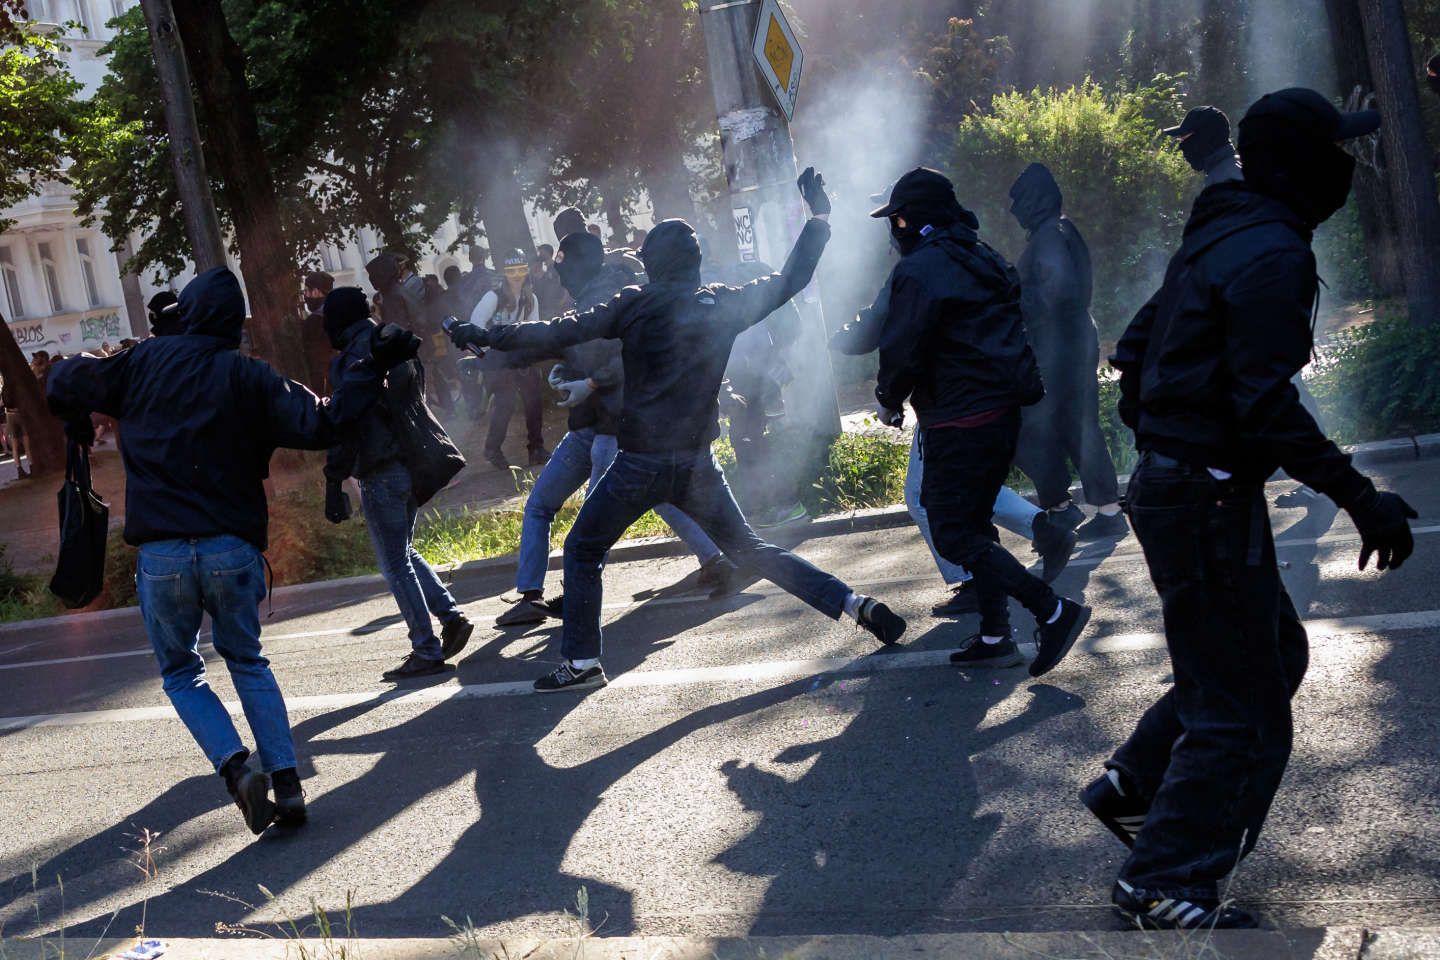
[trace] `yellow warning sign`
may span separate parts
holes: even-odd
[[[777,17],[771,14],[764,46],[765,57],[777,77],[788,80],[794,62],[794,52]]]
[[[752,53],[761,74],[787,119],[793,119],[804,55],[795,34],[780,8],[777,0],[763,0],[752,43]]]

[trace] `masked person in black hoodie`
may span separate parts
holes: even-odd
[[[829,204],[821,177],[807,168],[798,184],[814,216],[805,224],[782,272],[739,287],[700,283],[701,253],[695,230],[682,220],[666,220],[652,229],[640,254],[650,281],[644,288],[629,287],[608,303],[547,322],[500,326],[487,331],[465,323],[452,331],[456,344],[554,350],[597,339],[620,340],[625,382],[618,437],[620,452],[584,504],[565,544],[565,596],[560,667],[536,682],[537,692],[594,688],[607,682],[601,663],[601,574],[607,552],[629,526],[655,504],[670,502],[691,516],[734,562],[767,578],[834,619],[848,614],[885,644],[897,642],[906,623],[881,602],[854,593],[847,585],[798,557],[761,540],[746,523],[709,448],[719,434],[717,398],[733,342],[741,332],[759,322],[809,284],[829,235]]]
[[[937,552],[972,574],[981,609],[981,632],[950,658],[957,665],[1010,666],[1023,662],[1010,630],[1008,596],[1015,596],[1036,619],[1036,656],[1028,668],[1033,677],[1049,671],[1066,655],[1090,617],[1090,608],[1056,595],[1044,581],[1029,574],[999,543],[991,512],[1014,458],[1022,408],[1041,399],[1045,391],[1022,323],[1019,281],[1013,268],[978,236],[978,218],[959,204],[950,180],[935,170],[916,168],[897,180],[888,202],[870,215],[887,220],[902,257],[891,274],[889,314],[881,331],[876,394],[881,422],[899,427],[907,399],[917,412],[924,463],[921,496]]]
[[[560,405],[569,409],[568,430],[532,487],[525,503],[516,575],[517,602],[495,620],[496,626],[505,627],[541,622],[549,616],[560,616],[561,600],[543,601],[543,589],[549,553],[551,525],[558,510],[587,481],[592,492],[617,454],[623,392],[623,367],[620,344],[613,340],[594,340],[565,348],[562,362],[552,370],[550,382],[564,397]],[[582,228],[562,238],[553,266],[581,312],[608,302],[634,281],[634,274],[619,265],[606,264],[602,241]],[[701,585],[717,591],[727,588],[735,569],[692,519],[667,502],[656,506],[656,512],[695,553],[701,564]]]
[[[1179,125],[1163,130],[1164,135],[1177,139],[1182,154],[1192,169],[1205,174],[1204,188],[1219,183],[1243,180],[1243,172],[1234,146],[1230,139],[1230,123],[1225,113],[1214,106],[1202,106],[1190,110]]]
[[[1024,409],[1016,463],[1035,484],[1038,501],[1056,523],[1075,531],[1081,540],[1124,536],[1129,531],[1119,506],[1118,480],[1099,420],[1099,334],[1089,313],[1092,291],[1092,270],[1089,249],[1076,225],[1062,214],[1063,196],[1049,169],[1034,162],[1020,175],[1010,190],[1011,213],[1027,232],[1028,243],[1017,265],[1025,330],[1036,357],[1045,387],[1045,398]],[[1086,501],[1098,509],[1089,522],[1069,494],[1071,464],[1079,474]]]
[[[412,650],[398,666],[381,674],[384,680],[399,681],[446,671],[445,661],[461,653],[474,629],[428,562],[415,550],[412,540],[418,509],[453,477],[464,462],[425,402],[425,369],[417,358],[390,370],[384,386],[384,400],[344,430],[340,442],[330,449],[325,467],[327,519],[338,524],[351,517],[350,501],[341,484],[353,475],[360,487],[365,521],[382,574],[407,625]],[[326,296],[322,309],[324,330],[337,353],[331,362],[331,382],[345,366],[367,359],[376,328],[363,290],[341,286]],[[417,443],[418,436],[401,435],[403,431],[427,431],[433,443]],[[440,637],[433,632],[432,615],[442,623]]]
[[[1257,100],[1240,122],[1238,143],[1246,180],[1213,186],[1200,194],[1162,287],[1127,328],[1111,361],[1122,371],[1120,414],[1135,433],[1141,458],[1128,486],[1129,513],[1161,601],[1174,682],[1082,795],[1083,802],[1122,842],[1133,846],[1111,896],[1125,919],[1150,927],[1253,927],[1254,917],[1220,901],[1221,880],[1254,845],[1286,766],[1292,739],[1291,701],[1308,663],[1307,636],[1279,576],[1263,484],[1278,466],[1348,510],[1361,536],[1360,569],[1375,555],[1380,569],[1398,568],[1413,550],[1412,509],[1396,494],[1378,491],[1319,430],[1290,381],[1310,358],[1318,286],[1311,233],[1345,204],[1355,164],[1338,142],[1370,133],[1380,125],[1375,111],[1342,114],[1312,89],[1286,89]]]
[[[92,410],[118,418],[125,436],[122,454],[126,472],[125,541],[140,547],[136,583],[142,616],[172,705],[233,795],[250,829],[258,835],[273,821],[292,825],[304,821],[305,811],[285,704],[260,644],[259,604],[266,592],[267,505],[263,484],[275,448],[325,449],[336,441],[341,426],[359,419],[378,398],[385,371],[415,356],[419,340],[392,327],[373,332],[367,358],[336,368],[334,396],[323,402],[301,384],[282,377],[267,364],[238,353],[246,307],[239,283],[226,267],[217,267],[196,277],[179,295],[185,333],[148,339],[109,358],[82,355],[56,364],[49,373],[48,394],[51,410],[64,419],[73,440],[85,442]],[[214,648],[225,662],[257,745],[262,773],[247,768],[248,754],[226,708],[207,682],[205,660],[198,651],[200,621],[209,612]],[[275,801],[267,797],[273,779]]]
[[[171,336],[184,332],[184,326],[176,295],[168,290],[162,290],[151,297],[147,304],[147,317],[152,336],[159,337]]]

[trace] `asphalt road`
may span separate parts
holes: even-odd
[[[912,625],[899,649],[882,651],[850,622],[831,622],[766,583],[721,602],[687,591],[695,564],[689,557],[615,564],[606,573],[608,688],[590,695],[532,696],[527,685],[556,659],[556,628],[504,634],[488,628],[509,585],[505,572],[461,575],[454,589],[480,628],[454,674],[398,697],[378,677],[408,649],[392,600],[371,585],[288,594],[265,623],[266,644],[292,713],[313,820],[302,831],[253,839],[166,701],[133,614],[0,632],[0,930],[128,930],[142,918],[160,936],[211,936],[218,924],[262,926],[279,911],[352,906],[351,923],[362,937],[444,936],[442,917],[469,918],[489,936],[572,934],[577,889],[586,889],[591,924],[609,935],[761,935],[1111,929],[1107,894],[1124,849],[1076,803],[1076,793],[1169,679],[1154,595],[1133,537],[1081,552],[1056,587],[1097,607],[1092,626],[1070,658],[1040,683],[1018,670],[961,673],[945,657],[976,625],[929,618],[941,589],[919,535],[909,528],[807,540],[798,552],[905,613]],[[1434,762],[1440,711],[1433,638],[1440,627],[1440,461],[1382,467],[1381,484],[1400,491],[1421,511],[1417,556],[1398,574],[1357,573],[1354,529],[1328,506],[1274,511],[1286,581],[1313,635],[1311,671],[1298,697],[1296,754],[1258,851],[1239,869],[1230,893],[1280,926],[1440,924],[1440,768]],[[155,832],[152,878],[131,865],[145,831]],[[219,663],[211,679],[225,700],[235,696]]]

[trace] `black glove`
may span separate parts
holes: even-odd
[[[1358,569],[1366,570],[1372,553],[1377,556],[1377,568],[1381,571],[1398,568],[1413,552],[1414,544],[1413,535],[1407,521],[1419,518],[1417,512],[1397,494],[1389,492],[1373,492],[1351,505],[1347,509],[1361,536],[1361,549]]]
[[[421,346],[421,340],[417,335],[395,324],[387,323],[376,328],[372,334],[370,352],[373,363],[381,370],[388,371],[416,357]]]
[[[457,366],[461,375],[473,380],[479,380],[483,375],[485,371],[482,365],[482,358],[474,356],[468,356],[459,358]]]
[[[829,214],[832,208],[829,198],[825,191],[825,184],[822,176],[816,172],[814,167],[807,167],[797,180],[798,187],[813,216],[821,216]]]
[[[344,522],[351,516],[351,506],[348,494],[342,489],[341,482],[327,482],[326,491],[325,516],[331,522],[337,524]]]
[[[64,427],[67,438],[70,442],[85,447],[90,447],[94,445],[95,439],[95,431],[93,423],[89,416],[85,416],[67,420]]]
[[[449,331],[452,342],[456,347],[463,349],[473,346],[483,349],[489,346],[489,332],[483,327],[467,322],[453,324]]]

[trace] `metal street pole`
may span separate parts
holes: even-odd
[[[701,0],[700,12],[731,200],[738,221],[746,217],[754,229],[753,254],[778,270],[807,218],[807,212],[796,187],[797,167],[788,122],[761,81],[751,50],[761,5],[759,0]],[[796,298],[803,322],[797,349],[793,350],[795,379],[786,392],[786,406],[790,419],[828,441],[840,433],[839,410],[817,284],[813,284]]]
[[[226,264],[224,244],[205,167],[185,56],[169,0],[142,0],[161,89],[171,154],[186,230],[197,273]]]

